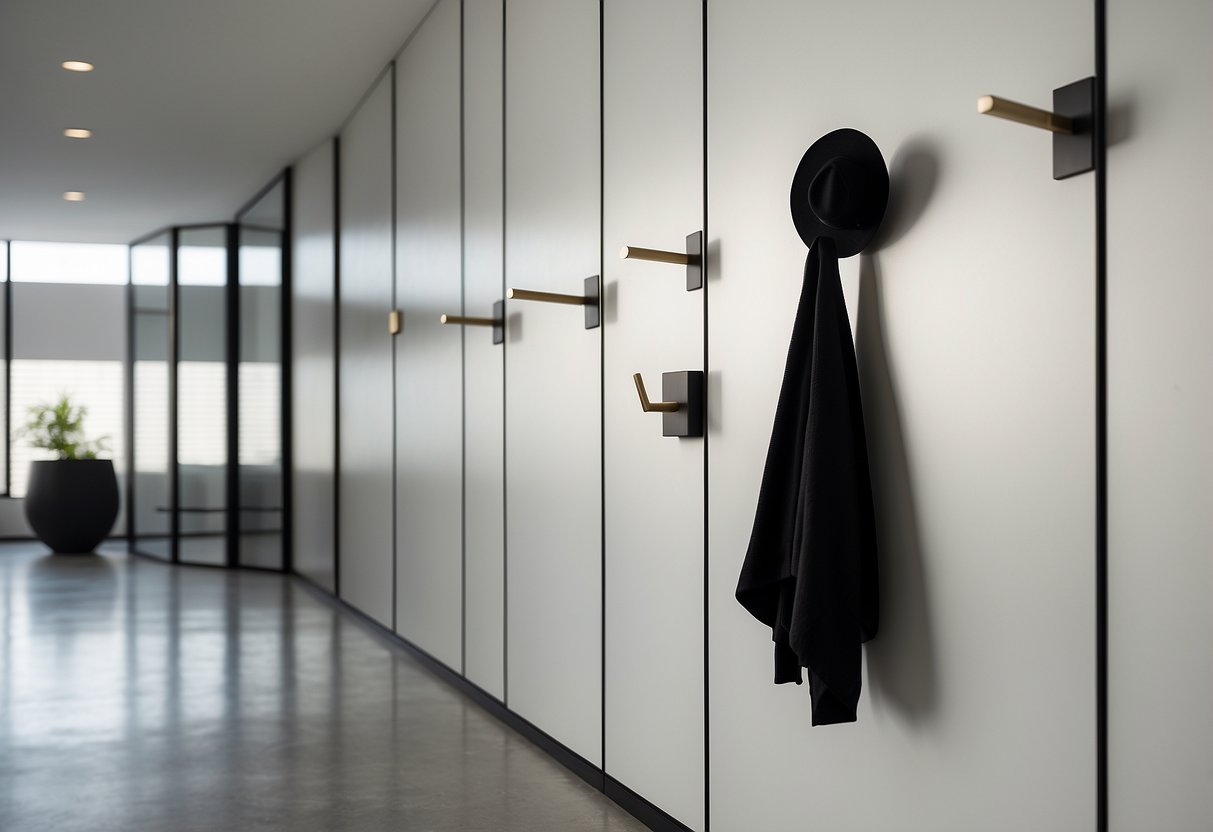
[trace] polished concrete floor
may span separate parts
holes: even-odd
[[[641,830],[637,821],[427,672],[416,661],[292,580],[269,574],[170,566],[109,552],[101,556],[51,556],[33,544],[4,544],[0,546],[0,829],[4,832],[162,832],[272,830],[461,830]]]

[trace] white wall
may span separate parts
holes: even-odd
[[[1110,124],[1108,170],[1109,771],[1110,827],[1114,832],[1148,829],[1163,832],[1213,829],[1213,725],[1207,711],[1213,698],[1213,346],[1209,317],[1213,310],[1213,277],[1204,245],[1213,235],[1213,213],[1208,200],[1213,188],[1213,101],[1211,97],[1213,6],[1201,0],[1179,0],[1147,5],[1115,0],[1108,4],[1108,64]]]
[[[336,589],[335,557],[336,397],[335,305],[336,301],[334,141],[323,143],[294,165],[292,176],[292,265],[291,286],[292,390],[293,568],[330,592]]]
[[[975,114],[974,99],[988,92],[1047,106],[1051,89],[1094,73],[1095,16],[1088,2],[860,3],[830,7],[787,0],[716,0],[707,7],[705,82],[701,4],[609,0],[603,9],[588,0],[443,0],[398,59],[399,89],[381,79],[341,135],[341,597],[400,632],[620,783],[695,830],[763,830],[811,824],[834,830],[1093,829],[1096,809],[1095,423],[1096,177],[1053,181],[1047,134]],[[1168,14],[1110,3],[1109,295],[1111,828],[1203,829],[1213,823],[1213,740],[1202,712],[1213,691],[1209,504],[1213,352],[1204,319],[1213,302],[1195,244],[1211,221],[1200,200],[1209,189],[1208,9],[1174,0]],[[806,252],[788,217],[788,186],[802,152],[821,134],[844,125],[868,132],[882,149],[893,177],[889,216],[870,251],[841,265],[856,342],[879,529],[882,631],[867,647],[858,723],[812,729],[806,689],[773,685],[770,634],[735,602]],[[640,370],[655,393],[663,370],[708,369],[708,437],[693,441],[661,438],[659,417],[639,413],[629,373]],[[488,330],[437,327],[439,312],[486,316],[508,286],[574,294],[601,268],[606,289],[602,329],[584,330],[581,308],[509,301],[506,345],[492,346]],[[687,294],[681,268],[615,260],[622,243],[678,250],[707,214],[707,288]],[[393,347],[386,334],[393,268],[406,331]],[[462,55],[462,124],[455,99]],[[399,445],[390,445],[393,394]],[[393,464],[401,499],[391,509]]]

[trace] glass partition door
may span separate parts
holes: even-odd
[[[240,565],[271,569],[285,569],[286,485],[282,402],[286,401],[283,366],[283,322],[287,176],[282,177],[238,217],[239,253],[238,290],[237,439],[237,560]]]
[[[132,551],[166,560],[173,559],[172,435],[170,399],[172,356],[171,298],[172,232],[164,233],[130,247],[130,350],[131,374],[130,401],[131,477],[128,489],[129,531]]]
[[[289,169],[240,212],[235,223],[180,226],[135,242],[130,246],[128,440],[132,445],[133,473],[127,494],[131,509],[130,550],[137,553],[188,564],[289,570],[289,482],[284,461],[289,457],[289,378],[286,342],[290,330],[285,307],[289,293]]]
[[[186,563],[226,566],[229,562],[229,427],[228,327],[229,313],[229,225],[181,228],[177,251],[176,324],[177,500],[179,561]]]

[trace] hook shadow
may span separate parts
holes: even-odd
[[[914,226],[924,213],[937,186],[940,174],[940,154],[934,143],[922,137],[915,137],[902,144],[894,154],[889,170],[890,182],[889,198],[884,218],[879,231],[866,249],[870,253],[889,247],[899,240]]]

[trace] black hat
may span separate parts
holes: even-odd
[[[838,258],[849,257],[863,250],[878,230],[887,206],[889,191],[889,175],[879,148],[868,136],[854,129],[838,129],[817,140],[803,155],[792,182],[790,202],[792,218],[799,234],[806,245],[811,246],[819,236],[833,238]]]

